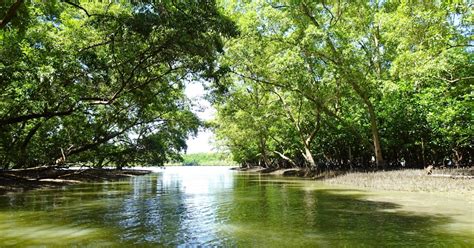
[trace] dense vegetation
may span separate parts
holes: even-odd
[[[383,168],[405,166],[424,166],[430,164],[471,165],[473,157],[474,82],[473,3],[465,1],[321,1],[269,0],[241,1],[223,0],[218,4],[213,1],[156,1],[108,3],[89,1],[26,1],[16,0],[0,7],[0,167],[7,169],[78,162],[96,166],[140,164],[160,165],[179,159],[188,135],[195,133],[202,123],[192,112],[183,90],[187,81],[207,81],[211,92],[210,97],[219,114],[212,124],[220,143],[229,149],[235,161],[244,165],[259,165],[267,167],[304,167],[312,170],[363,167]]]
[[[237,34],[233,22],[221,15],[213,1],[157,1],[153,3],[116,3],[103,1],[12,1],[11,5],[2,3],[0,33],[0,165],[5,169],[80,162],[96,166],[112,165],[121,166],[134,163],[159,165],[176,156],[186,147],[185,141],[188,135],[196,132],[201,122],[190,110],[190,102],[186,99],[183,89],[188,80],[207,80],[211,82],[218,77],[216,58],[223,48],[222,37]]]
[[[227,40],[225,47],[226,53],[220,60],[221,65],[229,69],[226,79],[228,93],[215,96],[215,104],[219,116],[214,123],[219,140],[228,146],[236,161],[244,165],[260,165],[266,167],[304,167],[312,170],[329,169],[350,169],[357,167],[381,168],[435,164],[449,166],[471,165],[473,160],[474,116],[474,79],[473,4],[468,1],[280,1],[260,0],[247,3],[240,1],[225,1],[225,13],[236,22],[241,33],[239,37]]]
[[[206,153],[191,153],[182,155],[182,161],[172,161],[171,163],[167,163],[167,165],[176,165],[197,166],[217,166],[236,165],[236,163],[232,161],[232,157],[228,153],[214,152],[208,152]]]

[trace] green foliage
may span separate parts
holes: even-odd
[[[192,1],[127,4],[78,1],[77,5],[56,1],[25,3],[21,11],[28,13],[19,15],[20,25],[13,21],[0,30],[0,162],[4,168],[33,166],[69,162],[85,162],[100,166],[111,164],[119,166],[138,163],[160,165],[177,156],[186,148],[185,141],[188,135],[196,132],[201,123],[191,111],[190,105],[184,94],[184,83],[193,79],[214,79],[217,57],[222,50],[222,37],[236,35],[233,23],[219,12],[213,1],[198,2]]]
[[[473,13],[469,3],[465,1],[455,3],[396,1],[249,1],[223,1],[226,12],[237,23],[242,35],[225,42],[226,53],[219,62],[228,68],[229,73],[224,81],[228,90],[226,94],[213,97],[219,114],[214,124],[219,140],[228,146],[235,160],[242,164],[281,167],[307,166],[313,169],[362,166],[370,165],[373,155],[378,165],[387,164],[394,167],[401,165],[421,166],[430,163],[444,164],[448,159],[455,165],[470,164],[473,158],[473,87],[474,77],[472,41]]]
[[[69,162],[83,162],[97,166],[139,164],[161,165],[169,161],[178,161],[186,147],[185,139],[202,125],[193,113],[183,91],[186,82],[192,80],[208,80],[212,93],[209,97],[218,111],[217,118],[210,125],[216,132],[219,142],[228,147],[234,160],[242,164],[281,167],[307,167],[311,169],[363,166],[373,163],[382,166],[445,164],[448,160],[457,165],[471,164],[473,159],[473,91],[473,10],[469,1],[439,2],[387,1],[221,1],[222,10],[212,1],[175,1],[132,3],[70,2],[54,1],[25,3],[18,8],[14,18],[0,28],[0,165],[7,168]],[[1,7],[0,15],[9,11]]]
[[[195,166],[227,166],[236,165],[229,153],[209,152],[211,153],[198,153],[182,154],[182,160],[174,160],[166,164],[170,166],[176,165]]]

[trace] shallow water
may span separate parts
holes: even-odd
[[[116,182],[74,185],[52,190],[39,190],[0,196],[0,247],[39,246],[88,246],[92,247],[105,246],[191,246],[195,245],[245,247],[378,247],[382,246],[405,247],[411,246],[474,247],[473,197],[457,197],[433,194],[388,192],[371,192],[325,185],[312,181],[232,172],[226,167],[174,167],[163,170],[157,168],[156,173]]]

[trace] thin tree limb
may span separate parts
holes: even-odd
[[[90,14],[89,13],[85,8],[77,4],[70,1],[64,0],[63,1],[63,2],[72,6],[81,10],[89,17],[93,16]]]

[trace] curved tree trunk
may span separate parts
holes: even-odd
[[[311,152],[310,148],[306,143],[305,146],[303,155],[306,160],[309,164],[311,169],[317,169],[317,165],[316,164],[313,156]]]
[[[18,159],[14,168],[26,168],[28,167],[27,160],[27,147],[33,137],[39,129],[39,128],[45,123],[41,121],[37,123],[36,123],[34,127],[29,131],[24,140],[20,145],[18,155]]]

